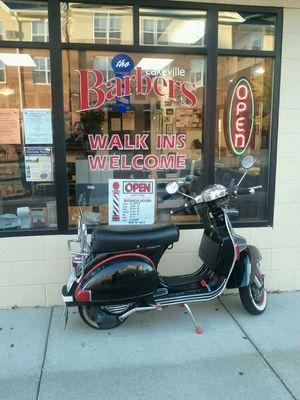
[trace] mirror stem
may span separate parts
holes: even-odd
[[[249,170],[246,170],[237,184],[237,187],[239,187],[239,186],[243,180],[246,175],[247,175],[248,171]]]
[[[179,191],[176,192],[184,196],[194,200],[194,197],[191,196]]]

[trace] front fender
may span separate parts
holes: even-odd
[[[233,270],[227,283],[227,288],[237,288],[249,285],[255,275],[255,270],[258,263],[262,258],[261,254],[258,248],[254,246],[247,246],[247,248],[240,253],[240,259],[236,261]]]

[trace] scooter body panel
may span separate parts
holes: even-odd
[[[140,301],[144,298],[152,296],[158,286],[158,281],[156,269],[151,259],[141,254],[135,253],[126,253],[109,257],[91,266],[88,272],[83,278],[79,284],[78,290],[90,291],[91,295],[91,302],[96,302],[100,305],[117,304]]]
[[[240,258],[235,263],[233,270],[227,283],[227,288],[237,288],[249,285],[252,276],[255,276],[255,273],[257,264],[262,258],[260,251],[254,246],[247,245],[247,248],[240,253]]]

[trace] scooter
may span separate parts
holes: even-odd
[[[171,223],[162,223],[140,226],[100,226],[94,229],[89,244],[87,237],[87,226],[80,210],[78,221],[78,239],[68,241],[69,251],[73,254],[71,276],[61,291],[66,307],[77,306],[82,320],[91,327],[98,329],[110,329],[119,326],[131,315],[137,312],[149,310],[160,310],[164,307],[179,304],[185,307],[192,319],[197,333],[202,333],[201,329],[192,313],[188,303],[212,300],[220,296],[226,288],[238,288],[242,304],[249,313],[256,315],[263,313],[267,305],[266,277],[261,270],[261,254],[256,247],[248,245],[246,239],[236,234],[229,219],[230,211],[228,204],[230,199],[244,194],[253,195],[261,186],[240,189],[240,184],[256,160],[251,154],[242,158],[241,165],[245,171],[239,182],[235,185],[233,179],[228,189],[219,184],[208,185],[198,196],[193,197],[182,192],[182,187],[186,182],[171,182],[167,184],[166,191],[170,196],[178,192],[188,199],[185,204],[170,211],[172,215],[187,209],[203,210],[204,220],[204,231],[199,249],[199,255],[202,261],[200,268],[192,274],[177,276],[161,276],[158,267],[161,256],[179,240],[179,231],[176,225]],[[75,242],[79,249],[74,251]]]

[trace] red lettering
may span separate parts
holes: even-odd
[[[91,150],[95,151],[96,150],[104,150],[107,144],[108,139],[108,135],[107,134],[101,135],[98,134],[96,135],[89,134],[88,137],[89,142],[91,149]]]
[[[175,161],[176,157],[175,154],[170,154],[172,155],[161,155],[160,158],[160,168],[163,169],[175,169],[176,162]]]
[[[130,144],[130,135],[126,134],[124,136],[124,149],[129,150],[134,150],[135,148],[136,147],[132,144]]]
[[[80,79],[79,80],[79,99],[80,107],[78,111],[79,112],[91,109],[96,109],[100,107],[104,104],[105,98],[105,93],[100,87],[105,79],[102,72],[94,69],[90,70],[86,69],[78,71]],[[96,94],[97,101],[94,105],[90,105],[90,101],[89,97],[91,91]],[[94,75],[95,81],[93,85],[89,88],[89,75],[90,73]]]
[[[159,163],[159,157],[157,155],[153,155],[149,154],[151,155],[147,155],[144,160],[144,164],[146,169],[153,170],[157,168]]]
[[[107,155],[103,155],[103,156],[98,155],[92,156],[94,155],[88,155],[88,160],[89,168],[93,171],[98,170],[104,170],[107,162]]]
[[[177,142],[177,149],[181,149],[185,148],[186,144],[186,134],[178,134],[176,138]]]
[[[108,146],[107,149],[110,150],[112,150],[114,146],[115,147],[119,150],[122,150],[123,148],[123,146],[119,135],[117,134],[113,134],[110,141]]]
[[[248,96],[249,92],[248,91],[248,86],[243,84],[240,84],[237,89],[237,96],[239,100],[245,100]],[[242,94],[241,90],[244,90],[244,94]]]
[[[109,88],[105,96],[105,98],[107,101],[111,101],[113,99],[117,96],[117,86],[110,81],[108,82],[107,83],[107,88]]]
[[[142,135],[139,134],[135,135],[135,149],[138,150],[142,149],[144,150],[148,150],[149,148],[146,143],[147,137],[148,139],[149,134],[144,134]]]
[[[169,80],[169,99],[174,100],[172,101],[176,101],[175,93],[174,80],[170,79]]]
[[[245,132],[245,119],[244,117],[240,117],[238,118],[237,118],[235,123],[235,127],[238,132],[243,133]]]
[[[176,159],[176,169],[186,169],[186,155],[178,155]]]
[[[119,165],[120,157],[119,155],[111,155],[109,158],[109,169],[112,170],[119,170],[120,168],[120,163]]]
[[[136,72],[137,79],[136,94],[139,95],[147,95],[150,93],[152,86],[152,81],[150,77],[146,75],[144,77],[142,74],[142,70],[140,67],[136,67],[137,73]],[[143,85],[145,85],[145,89],[143,92]]]
[[[121,170],[130,170],[131,168],[131,166],[127,164],[126,155],[121,155]]]
[[[246,103],[241,101],[242,102],[238,102],[236,108],[236,116],[237,116],[242,112],[246,111],[247,106]]]
[[[187,88],[187,83],[183,83],[182,88],[182,93],[186,98],[189,101],[187,102],[186,102],[182,100],[182,104],[190,108],[195,107],[197,103],[197,99],[196,95],[192,91]],[[192,85],[193,87],[195,86],[193,85]]]
[[[163,134],[162,137],[162,149],[175,149],[176,147],[176,136],[174,133],[173,135]]]
[[[158,77],[154,79],[153,86],[153,90],[156,95],[160,97],[162,97],[166,94],[162,92],[161,92],[159,87],[159,83],[160,81],[162,82],[161,85],[165,87],[167,86],[167,84],[166,80],[162,77]]]
[[[135,155],[134,157],[133,155],[132,162],[132,167],[136,170],[141,170],[143,169],[143,165],[142,164],[138,164],[138,161],[143,160],[143,156],[141,155]]]

